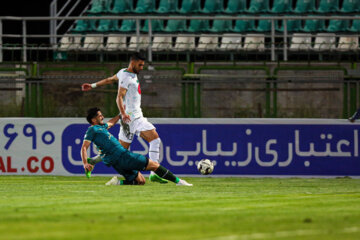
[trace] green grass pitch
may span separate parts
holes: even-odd
[[[360,239],[360,179],[340,178],[336,179],[261,178],[183,178],[194,184],[194,187],[179,187],[171,183],[164,185],[156,183],[148,183],[144,186],[105,186],[104,183],[112,177],[94,177],[88,179],[80,177],[33,176],[0,176],[0,240],[22,239],[87,239],[115,240],[113,239],[206,240],[290,239]]]

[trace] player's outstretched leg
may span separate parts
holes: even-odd
[[[149,150],[149,158],[156,162],[159,162],[159,158],[160,146],[161,142],[160,138],[157,138],[149,142],[150,147]],[[160,184],[168,183],[168,181],[160,177],[152,171],[151,171],[149,176],[149,180],[152,182],[157,182],[162,183]]]
[[[135,180],[131,181],[125,180],[127,179],[123,180],[120,180],[116,177],[118,176],[115,176],[104,185],[138,185],[138,184]]]
[[[355,122],[354,121],[360,118],[360,108],[358,109],[357,110],[348,120],[351,122]]]
[[[193,184],[190,184],[188,183],[184,180],[177,177],[169,170],[162,166],[158,163],[149,159],[149,162],[147,167],[146,170],[150,170],[155,172],[160,177],[170,181],[176,183],[177,186],[193,186]]]

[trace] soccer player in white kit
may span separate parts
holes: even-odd
[[[149,142],[149,158],[159,163],[160,147],[161,141],[154,125],[149,122],[143,116],[141,108],[141,90],[137,74],[144,68],[145,58],[138,53],[131,54],[131,56],[128,68],[121,69],[118,73],[111,77],[99,81],[95,83],[85,83],[81,86],[83,91],[88,91],[97,87],[118,82],[118,93],[116,101],[121,115],[121,126],[118,139],[121,144],[124,148],[128,149],[135,135],[137,135]],[[166,179],[162,179],[153,172],[151,172],[149,177],[150,181],[163,183],[167,183]]]

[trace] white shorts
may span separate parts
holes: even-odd
[[[129,124],[127,124],[121,121],[121,125],[119,134],[118,136],[119,140],[121,140],[125,142],[130,143],[132,142],[135,135],[139,136],[142,131],[146,131],[150,130],[155,129],[154,125],[149,122],[148,122],[147,118],[141,117],[131,121]]]

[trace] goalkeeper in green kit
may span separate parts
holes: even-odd
[[[106,183],[106,185],[141,185],[145,184],[145,177],[139,172],[144,170],[149,171],[153,171],[160,177],[175,183],[180,186],[193,186],[184,180],[180,179],[167,169],[162,166],[158,163],[142,155],[130,152],[121,145],[117,140],[107,129],[111,128],[119,120],[119,116],[114,117],[106,123],[103,122],[104,118],[99,108],[92,108],[88,110],[87,120],[91,125],[86,132],[81,150],[81,155],[85,171],[89,174],[93,169],[95,162],[88,162],[87,151],[92,141],[101,151],[101,158],[105,165],[110,167],[111,166],[126,179],[124,180],[119,180],[116,176]]]

